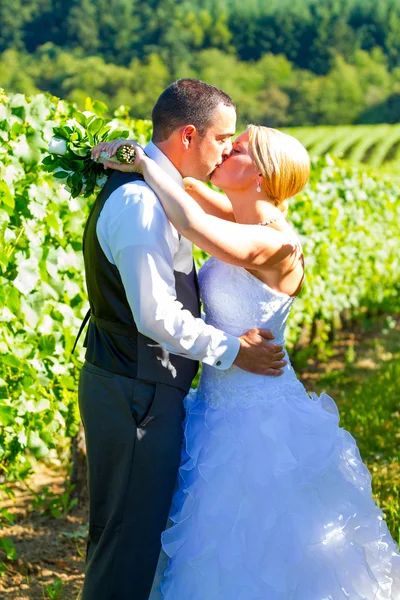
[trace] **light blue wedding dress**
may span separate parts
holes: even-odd
[[[184,424],[185,436],[179,478],[170,515],[173,525],[162,534],[163,547],[151,599],[176,600],[400,600],[400,555],[371,493],[371,475],[362,461],[354,439],[349,433],[338,426],[339,414],[334,402],[327,394],[309,396],[288,362],[284,375],[277,378],[250,374],[235,367],[222,371],[204,365],[198,390],[190,392],[185,401],[187,415]],[[270,329],[279,343],[283,343],[285,326],[294,298],[273,290],[244,269],[210,258],[200,271],[199,281],[207,322],[232,334],[239,335],[255,326]]]

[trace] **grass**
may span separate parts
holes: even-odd
[[[386,520],[393,537],[400,543],[400,454],[399,450],[400,434],[400,359],[396,358],[386,363],[371,377],[366,381],[360,383],[352,382],[343,388],[343,392],[347,395],[340,404],[341,408],[341,425],[350,432],[357,440],[361,454],[373,476],[373,488],[374,494],[385,515]]]

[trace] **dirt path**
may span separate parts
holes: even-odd
[[[87,506],[80,507],[64,517],[54,518],[42,514],[37,510],[32,510],[32,502],[35,497],[24,484],[17,484],[15,488],[15,499],[0,501],[0,508],[5,507],[15,516],[15,523],[1,530],[1,534],[13,540],[17,549],[17,560],[6,562],[6,571],[0,579],[0,598],[6,600],[42,600],[46,598],[74,600],[82,587],[86,541]],[[384,362],[400,355],[400,316],[377,319],[367,327],[357,329],[350,333],[344,332],[338,336],[332,355],[325,363],[311,358],[306,364],[296,366],[302,380],[309,391],[327,390],[339,403],[346,390],[342,382],[352,383],[368,378],[374,370]],[[41,466],[34,478],[29,481],[32,490],[40,495],[47,486],[49,492],[59,495],[64,491],[65,473]],[[4,560],[4,553],[0,552],[0,561]]]
[[[41,600],[48,598],[71,600],[76,598],[82,585],[83,579],[87,514],[87,507],[81,507],[64,517],[54,518],[42,514],[36,510],[32,510],[32,502],[35,497],[22,483],[15,487],[15,499],[2,502],[1,506],[6,508],[15,516],[15,523],[0,532],[13,541],[17,550],[17,561],[8,561],[5,575],[0,578],[0,598],[7,600]],[[65,472],[59,473],[51,469],[41,466],[35,476],[29,483],[32,490],[43,495],[43,489],[48,488],[49,492],[58,495],[64,492]]]

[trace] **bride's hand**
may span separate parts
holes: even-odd
[[[92,159],[98,161],[102,152],[107,153],[111,159],[117,152],[120,147],[128,145],[134,146],[136,153],[134,162],[130,164],[119,163],[109,160],[103,162],[104,168],[110,168],[114,170],[118,170],[124,172],[137,172],[142,174],[143,172],[145,160],[148,158],[145,154],[141,146],[132,140],[117,140],[110,142],[102,142],[96,145],[91,151]]]
[[[185,191],[191,195],[195,194],[198,190],[198,188],[200,181],[192,177],[186,177],[183,179],[184,187]]]

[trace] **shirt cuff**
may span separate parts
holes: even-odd
[[[225,370],[231,367],[238,354],[240,347],[240,339],[225,332],[221,341],[202,361],[202,362],[219,370]]]

